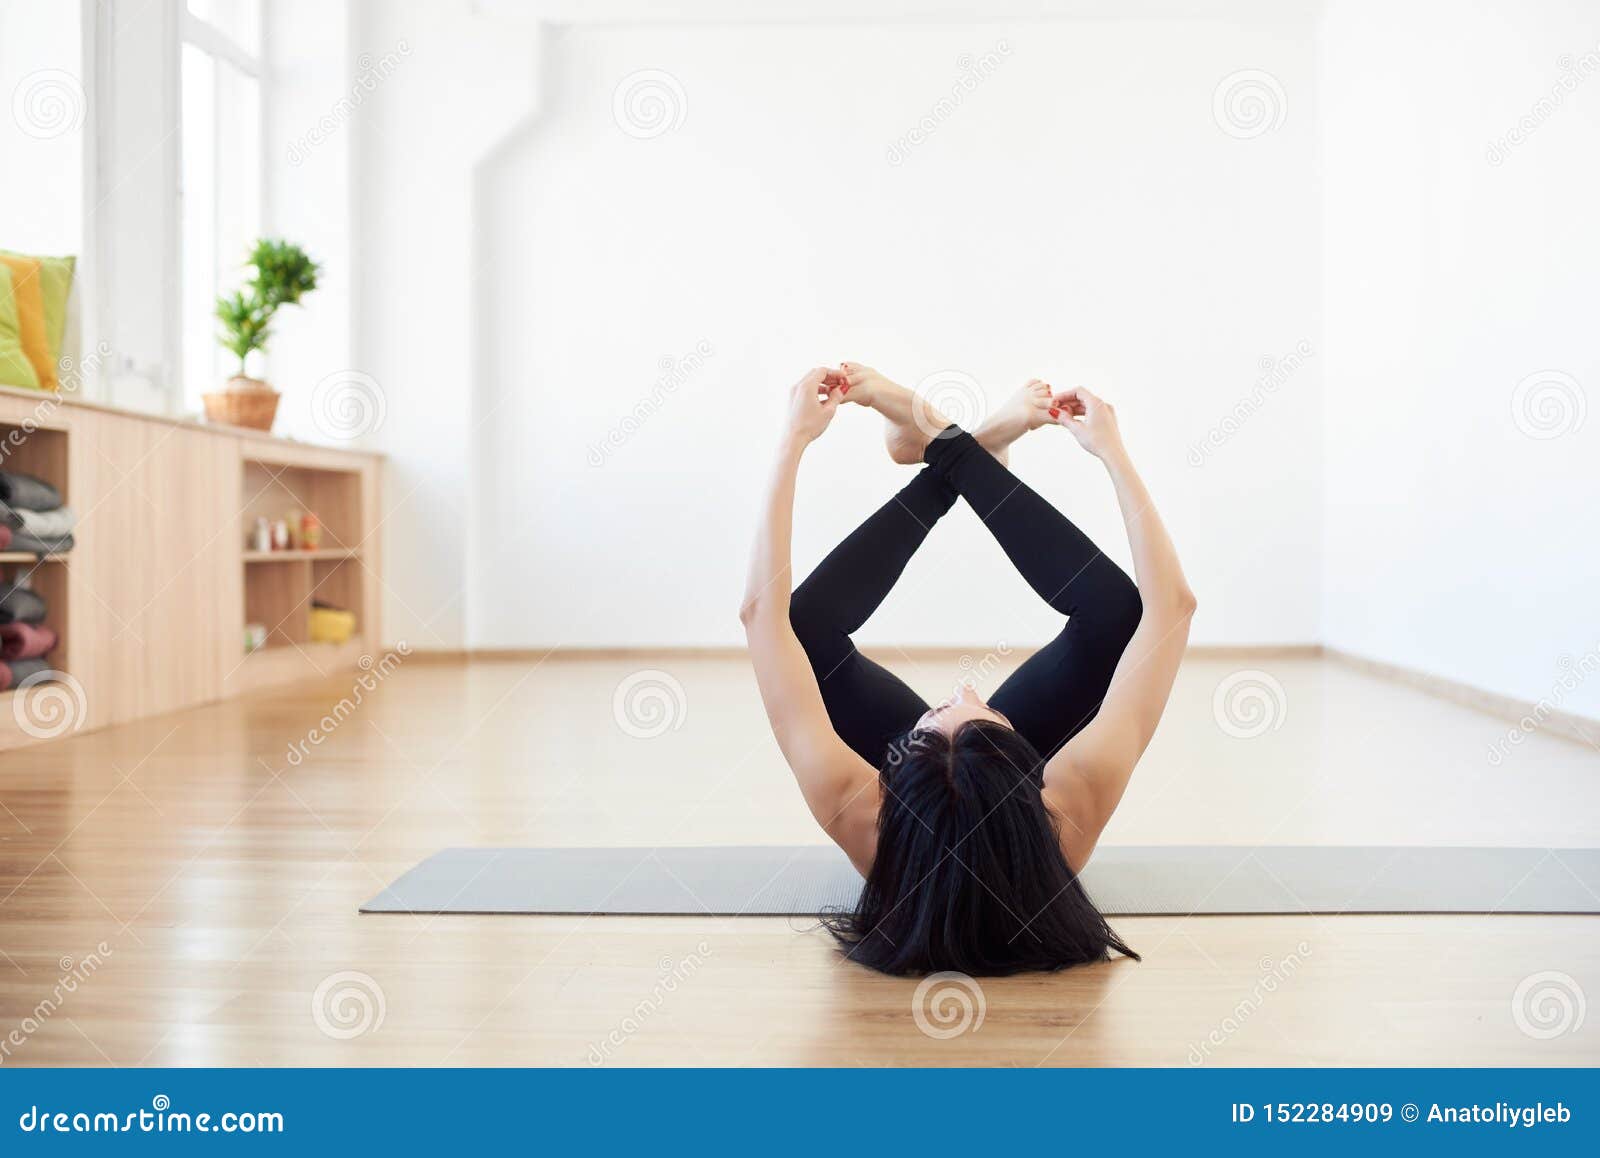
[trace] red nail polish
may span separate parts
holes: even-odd
[[[848,394],[850,387],[847,383],[842,389],[842,394]]]
[[[1060,413],[1059,408],[1052,407],[1049,411],[1050,416],[1053,418],[1058,418]]]

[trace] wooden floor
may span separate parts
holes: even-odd
[[[1600,1013],[1577,1023],[1577,1001],[1600,996],[1600,917],[1394,916],[1123,919],[1117,927],[1147,958],[1053,975],[981,981],[981,990],[931,995],[842,963],[824,937],[803,920],[358,916],[356,906],[389,879],[440,847],[468,844],[800,843],[819,840],[765,730],[748,672],[737,660],[645,657],[447,664],[406,660],[316,743],[307,731],[352,693],[353,674],[0,755],[0,1064],[1008,1064],[1600,1064]],[[1490,760],[1507,729],[1496,720],[1322,660],[1190,660],[1167,718],[1106,843],[1478,843],[1594,846],[1600,838],[1600,753],[1573,741],[1537,735]],[[964,666],[891,654],[882,656],[927,693],[945,690]],[[964,998],[972,1012],[965,1033],[937,1036]],[[1013,661],[980,672],[996,683]]]

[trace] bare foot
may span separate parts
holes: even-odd
[[[875,398],[880,398],[895,388],[895,384],[875,369],[855,362],[840,362],[840,371],[844,376],[843,400],[873,407]]]
[[[1040,379],[1032,379],[995,411],[974,434],[975,440],[1004,464],[1008,462],[1010,445],[1027,432],[1056,421],[1050,413],[1053,404],[1051,387]]]
[[[947,424],[939,413],[917,399],[910,390],[892,381],[873,368],[849,361],[840,364],[848,385],[843,396],[846,401],[858,402],[876,410],[885,417],[885,442],[890,458],[898,464],[909,465],[921,462],[925,449],[935,433]]]
[[[885,419],[885,445],[891,461],[901,465],[914,465],[921,462],[928,445],[932,440],[913,423],[898,423]]]

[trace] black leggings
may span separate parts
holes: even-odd
[[[971,435],[952,427],[927,447],[925,470],[836,547],[793,594],[790,619],[816,676],[833,728],[849,747],[874,766],[880,766],[891,743],[910,730],[930,706],[895,675],[859,653],[850,637],[884,600],[935,522],[964,497],[1035,592],[1068,620],[1063,630],[1008,678],[988,701],[1047,759],[1096,714],[1118,662],[1141,616],[1142,604],[1133,581],[1066,518],[979,445]]]

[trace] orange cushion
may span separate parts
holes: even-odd
[[[23,352],[38,376],[41,388],[53,391],[58,388],[57,369],[48,336],[40,274],[41,262],[35,258],[0,255],[0,261],[9,266]]]

